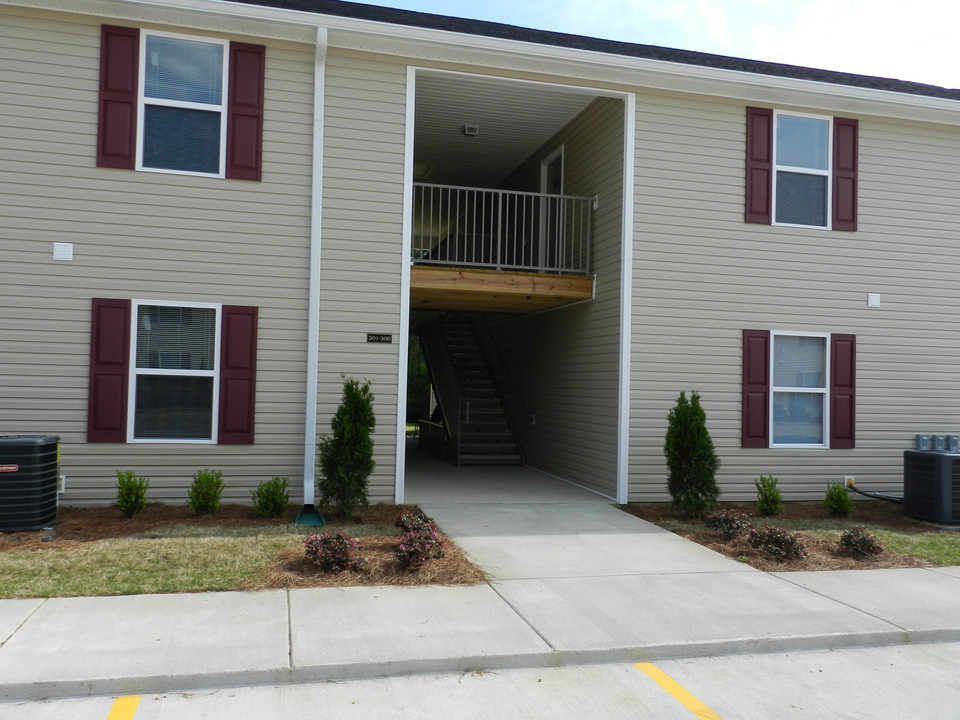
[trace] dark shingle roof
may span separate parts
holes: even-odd
[[[960,100],[960,91],[921,83],[832,71],[647,45],[600,39],[577,35],[531,29],[499,23],[466,19],[336,0],[233,0],[246,4],[431,29],[632,57],[759,74],[932,97]]]

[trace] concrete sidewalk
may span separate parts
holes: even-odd
[[[491,583],[469,587],[387,587],[35,600],[0,600],[0,701],[91,695],[127,694],[408,674],[662,659],[672,657],[960,640],[960,568],[782,573],[761,573],[599,502],[557,502],[549,504],[423,504],[423,509],[491,575]]]

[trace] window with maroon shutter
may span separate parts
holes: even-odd
[[[788,447],[827,447],[835,449],[847,449],[855,447],[855,336],[847,334],[809,335],[798,333],[773,333],[763,330],[743,330],[742,404],[742,429],[741,446],[745,448]],[[829,347],[829,367],[827,361]]]
[[[741,446],[745,448],[769,447],[769,395],[770,389],[769,370],[770,366],[769,357],[770,335],[769,331],[755,330],[743,330],[742,387],[742,431]]]
[[[855,447],[855,400],[856,352],[854,335],[834,334],[831,338],[830,403],[830,448],[849,449]]]
[[[101,30],[100,84],[98,130],[97,166],[124,169],[135,169],[137,111],[139,72],[139,30],[134,28],[103,25]]]
[[[88,400],[88,419],[87,442],[126,442],[127,402],[129,367],[130,329],[130,301],[94,298],[92,304],[90,358]]]
[[[258,310],[254,307],[224,306],[222,310],[221,335],[219,432],[218,442],[222,444],[252,444],[254,440],[257,332]]]
[[[102,26],[100,96],[97,166],[255,180],[261,180],[264,92],[265,46],[106,25]],[[146,66],[140,68],[141,49]]]
[[[765,108],[747,107],[746,115],[745,221],[749,223],[786,225],[805,227],[829,227],[835,230],[852,231],[857,230],[857,205],[858,121],[854,119],[821,117],[781,112]]]
[[[240,43],[230,43],[230,65],[227,136],[226,178],[260,181],[261,177],[262,135],[264,96],[265,46]]]
[[[772,212],[772,135],[773,111],[769,109],[747,107],[746,149],[746,196],[745,221],[749,223],[771,224]]]
[[[251,444],[254,440],[256,355],[258,310],[252,307],[94,299],[92,313],[88,418],[88,442],[162,441],[217,442],[228,444]],[[220,327],[220,355],[216,355],[216,330]],[[219,406],[214,406],[214,399],[219,397]]]

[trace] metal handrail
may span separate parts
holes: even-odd
[[[414,182],[414,197],[412,261],[418,264],[444,265],[589,275],[592,215],[596,200],[590,197],[490,189]]]
[[[444,416],[446,429],[451,439],[456,464],[459,466],[461,438],[460,440],[461,419],[464,407],[464,399],[442,335],[434,325],[420,327],[419,333],[422,347],[437,398]]]

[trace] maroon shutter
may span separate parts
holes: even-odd
[[[95,297],[92,302],[92,311],[88,400],[88,420],[87,441],[91,443],[100,442],[125,442],[128,388],[131,304],[129,300],[100,299]]]
[[[227,127],[226,178],[260,181],[261,177],[262,142],[264,99],[265,46],[231,42],[229,52],[230,58]]]
[[[746,112],[746,168],[745,191],[745,221],[749,223],[772,224],[772,188],[773,150],[772,146],[773,114],[772,109],[747,107]]]
[[[256,358],[258,312],[257,307],[223,306],[222,313],[218,442],[222,444],[252,444],[254,440]]]
[[[770,391],[769,364],[770,332],[761,330],[743,330],[742,394],[742,431],[741,446],[745,448],[769,447],[769,395]]]
[[[849,231],[857,231],[857,206],[858,184],[857,174],[858,156],[858,123],[857,119],[834,118],[833,177],[833,219],[832,226],[834,230]]]
[[[138,94],[139,29],[133,28],[103,25],[101,30],[100,84],[97,153],[97,166],[124,169],[135,169],[136,130]]]
[[[831,339],[830,404],[830,448],[849,449],[855,447],[855,371],[856,363],[855,336],[846,334],[832,334]]]

